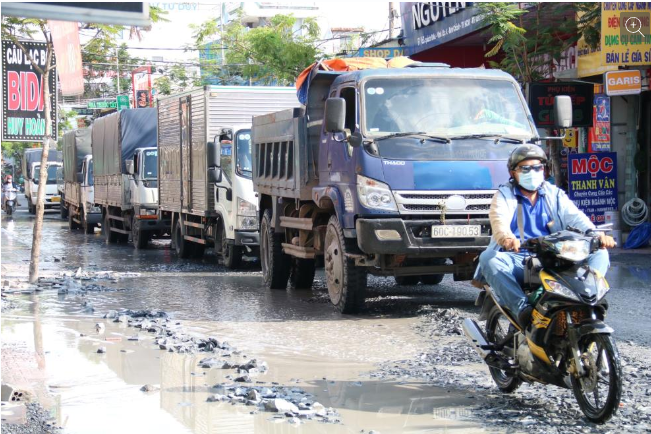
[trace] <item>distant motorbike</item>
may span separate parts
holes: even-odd
[[[3,191],[3,199],[2,208],[5,213],[10,216],[13,215],[16,209],[17,197],[17,189],[12,188]]]
[[[608,305],[604,297],[610,289],[604,277],[587,265],[586,258],[600,247],[599,237],[592,233],[585,234],[573,227],[550,235],[525,241],[521,248],[525,249],[531,254],[524,261],[525,268],[523,288],[534,308],[530,324],[518,324],[517,316],[499,304],[489,285],[485,285],[475,304],[482,307],[479,320],[487,320],[484,332],[472,318],[465,319],[463,325],[464,333],[488,366],[492,377],[500,390],[510,394],[524,382],[550,384],[565,388],[571,388],[582,411],[591,422],[602,423],[610,419],[618,408],[621,396],[622,380],[620,357],[612,334],[614,330],[604,323]]]

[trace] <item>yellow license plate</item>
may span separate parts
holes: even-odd
[[[60,197],[54,197],[50,198],[50,201],[53,202],[60,202]]]

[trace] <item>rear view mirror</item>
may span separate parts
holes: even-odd
[[[570,96],[564,95],[560,95],[555,97],[554,102],[554,107],[555,123],[556,127],[561,128],[568,128],[572,126],[573,120],[573,113],[572,102]]]
[[[129,175],[133,175],[134,173],[134,160],[132,159],[128,159],[130,160],[125,160],[126,170]]]
[[[325,111],[325,130],[329,133],[336,133],[344,131],[346,111],[346,106],[344,98],[329,98],[326,100]]]
[[[213,183],[217,183],[221,182],[222,178],[222,171],[220,168],[216,167],[210,167],[207,172],[208,178],[208,182]]]
[[[215,141],[207,143],[207,165],[209,168],[214,167],[220,167],[220,146],[219,142],[218,137],[215,137]]]

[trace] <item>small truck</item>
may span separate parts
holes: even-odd
[[[88,234],[94,233],[94,229],[101,223],[102,216],[101,209],[94,203],[93,164],[91,142],[91,128],[85,128],[66,132],[63,137],[63,179],[64,183],[61,207],[62,214],[67,216],[70,231],[82,228]]]
[[[126,109],[95,120],[92,129],[92,148],[94,171],[94,197],[96,206],[100,207],[102,215],[102,230],[107,243],[126,242],[131,241],[135,248],[146,248],[151,238],[165,236],[169,231],[169,220],[159,218],[157,178],[158,166],[157,133],[157,116],[155,108],[140,108],[136,109]]]
[[[257,257],[259,252],[259,244],[257,200],[251,179],[251,120],[254,115],[299,105],[294,89],[285,87],[207,86],[202,88],[158,99],[159,194],[161,216],[172,221],[172,245],[179,257],[202,257],[206,247],[214,248],[227,268],[239,268],[243,255]]]
[[[24,151],[22,162],[22,173],[24,174],[25,192],[29,214],[35,214],[41,165],[42,148],[29,148]],[[57,169],[62,166],[62,159],[61,152],[54,149],[50,149],[48,155],[47,172],[48,172],[44,202],[44,209],[59,208],[61,199],[57,188],[56,177]]]

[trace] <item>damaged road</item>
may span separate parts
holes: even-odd
[[[461,334],[461,318],[476,315],[474,287],[447,278],[438,286],[403,287],[396,295],[393,279],[369,278],[370,298],[367,310],[356,316],[340,315],[328,305],[323,273],[319,271],[313,290],[264,291],[258,263],[247,263],[245,270],[233,272],[221,267],[212,253],[200,261],[178,260],[163,240],[154,242],[150,250],[135,250],[129,245],[106,246],[100,234],[70,233],[56,213],[45,213],[42,278],[37,287],[25,284],[32,218],[20,209],[13,220],[2,222],[2,380],[29,392],[50,418],[65,433],[140,432],[273,432],[280,423],[303,432],[445,432],[453,429],[462,432],[638,432],[650,429],[651,381],[646,368],[651,337],[646,306],[651,302],[648,261],[614,261],[611,273],[610,318],[624,363],[623,405],[615,418],[603,427],[585,423],[570,391],[539,385],[525,385],[509,397],[498,392],[482,362]]]

